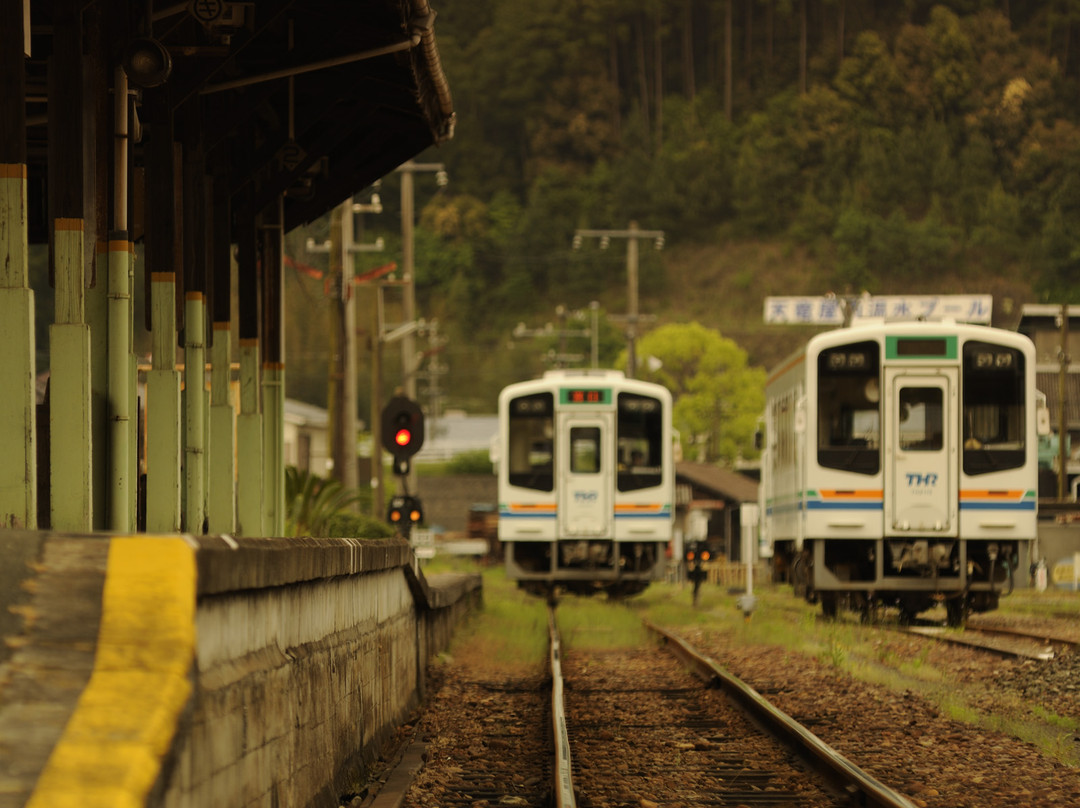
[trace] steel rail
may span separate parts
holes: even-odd
[[[561,644],[555,618],[555,608],[549,604],[548,611],[549,624],[550,664],[552,683],[552,717],[555,748],[555,764],[553,768],[553,777],[554,805],[558,808],[576,808],[576,803],[572,780],[570,747],[565,717],[565,708],[563,696],[563,679],[561,669]]]
[[[971,627],[966,627],[962,633],[954,633],[944,627],[924,626],[908,626],[900,628],[900,632],[936,640],[959,646],[971,648],[1006,657],[1047,661],[1054,658],[1053,642],[1028,634]],[[998,635],[1005,642],[1011,641],[1029,640],[1033,643],[1044,643],[1046,647],[1035,649],[1016,645],[1008,647],[993,642],[992,635]]]
[[[663,637],[672,647],[673,653],[687,664],[702,679],[719,687],[771,733],[783,741],[852,797],[853,803],[866,808],[915,808],[914,803],[865,772],[785,713],[770,703],[755,690],[699,652],[683,638],[646,620],[645,627]]]
[[[1029,639],[1036,642],[1053,645],[1060,645],[1070,648],[1074,648],[1080,645],[1078,641],[1035,629],[994,625],[988,625],[974,624],[969,621],[963,630],[990,635],[996,634],[1006,636]]]

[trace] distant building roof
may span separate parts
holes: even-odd
[[[427,418],[426,423],[424,444],[415,458],[420,461],[435,461],[448,459],[460,453],[472,451],[488,451],[498,431],[498,415],[467,415],[463,413],[447,413],[435,419]]]
[[[1055,319],[1061,314],[1062,306],[1058,304],[1024,304],[1021,309],[1021,323],[1025,320],[1040,318],[1049,319]],[[1067,305],[1067,309],[1070,319],[1080,318],[1080,305]]]
[[[707,463],[681,461],[676,464],[676,478],[688,482],[697,487],[715,493],[718,498],[741,503],[758,502],[758,483],[744,474]]]
[[[315,428],[327,428],[329,415],[326,409],[294,399],[286,398],[284,404],[284,416],[286,421],[297,425]]]

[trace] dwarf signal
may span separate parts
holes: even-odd
[[[421,500],[417,497],[411,496],[396,496],[392,498],[388,511],[387,521],[399,531],[402,535],[407,537],[413,527],[422,523],[424,519]]]
[[[701,542],[693,542],[687,547],[685,555],[688,577],[693,584],[693,601],[696,606],[700,585],[706,580],[707,574],[703,566],[705,562],[709,561],[711,554],[707,546]]]

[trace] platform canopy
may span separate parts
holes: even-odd
[[[49,81],[49,62],[81,39],[84,99],[96,98],[93,87],[110,84],[115,65],[124,65],[132,90],[137,93],[134,168],[140,166],[139,126],[167,125],[179,140],[205,154],[207,173],[226,173],[235,204],[257,211],[284,192],[284,229],[311,221],[430,146],[451,138],[455,119],[448,84],[441,66],[433,28],[435,14],[427,0],[256,0],[252,2],[141,0],[31,0],[27,84],[27,141],[31,205],[31,240],[40,241],[46,236],[48,133],[49,104],[71,98],[71,89]],[[107,108],[95,112],[100,122],[110,116]]]

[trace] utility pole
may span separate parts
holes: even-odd
[[[384,498],[384,475],[382,455],[382,444],[380,438],[382,431],[381,419],[382,399],[382,288],[377,281],[372,284],[372,297],[370,347],[372,360],[371,365],[371,392],[370,415],[371,428],[372,502],[372,516],[377,519],[383,518],[382,509]]]
[[[528,328],[524,322],[519,322],[512,332],[513,339],[536,338],[559,338],[559,350],[551,349],[544,357],[550,367],[563,368],[584,360],[584,354],[568,353],[566,349],[566,339],[570,337],[591,337],[592,344],[591,359],[593,368],[598,367],[598,350],[597,333],[599,304],[594,300],[590,305],[593,318],[592,329],[575,329],[567,327],[567,321],[571,316],[579,320],[584,316],[582,311],[569,312],[563,304],[556,307],[557,327],[550,322],[539,328]]]
[[[434,319],[425,323],[421,330],[421,335],[426,337],[429,348],[420,356],[420,360],[427,359],[426,369],[417,371],[417,378],[423,378],[426,383],[426,395],[428,402],[427,418],[429,435],[434,437],[438,430],[438,420],[441,416],[443,395],[440,380],[448,371],[447,365],[439,359],[448,339],[439,334],[439,322]]]
[[[354,253],[381,250],[385,247],[381,238],[372,244],[356,244],[353,239],[353,216],[364,209],[349,198],[333,209],[330,224],[330,239],[318,245],[310,237],[305,245],[308,253],[329,253],[331,351],[328,393],[331,453],[333,460],[333,476],[347,489],[359,488],[356,446],[357,424],[357,387],[356,306],[354,291]],[[369,209],[381,208],[376,198]]]
[[[583,237],[599,237],[601,249],[607,249],[612,238],[622,238],[627,240],[627,273],[628,295],[627,330],[628,353],[627,374],[628,378],[634,378],[636,373],[636,341],[639,318],[638,303],[638,266],[639,262],[638,239],[653,239],[655,248],[660,251],[664,245],[664,232],[660,230],[640,230],[636,221],[631,221],[627,230],[604,230],[582,229],[576,230],[573,241],[573,249],[580,249]]]
[[[1062,304],[1060,313],[1061,345],[1059,353],[1059,430],[1058,434],[1059,444],[1059,459],[1057,496],[1059,501],[1065,501],[1068,485],[1068,474],[1067,463],[1069,455],[1068,446],[1068,423],[1066,409],[1067,398],[1066,389],[1070,360],[1069,349],[1069,329],[1070,307],[1066,304]]]
[[[401,195],[403,278],[404,284],[403,319],[406,324],[416,320],[415,286],[414,279],[414,235],[415,215],[414,174],[418,172],[435,172],[437,185],[441,188],[446,186],[448,179],[443,163],[419,163],[409,160],[397,169],[401,176]],[[402,340],[402,370],[406,398],[416,399],[416,346],[414,333],[406,333]]]

